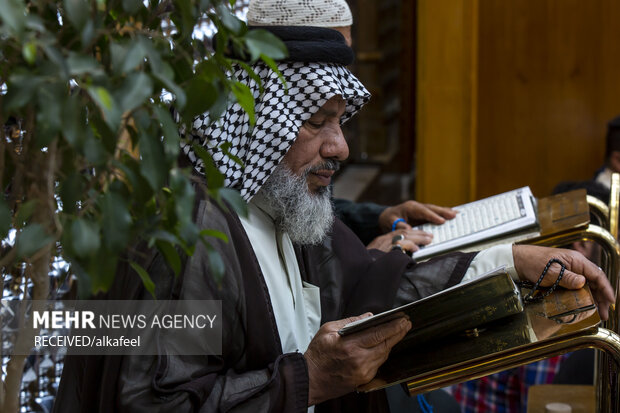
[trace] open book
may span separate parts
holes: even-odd
[[[418,342],[436,339],[454,333],[462,332],[475,328],[504,317],[522,312],[524,308],[519,288],[505,271],[505,267],[500,267],[478,278],[459,284],[437,293],[419,300],[370,317],[347,324],[338,333],[343,336],[361,331],[367,328],[375,326],[405,315],[411,320],[413,326],[399,345],[404,345],[411,340]]]
[[[495,238],[532,227],[537,224],[537,218],[534,198],[528,186],[455,207],[459,212],[455,218],[447,221],[444,225],[425,224],[414,228],[432,233],[434,237],[431,243],[422,247],[412,255],[416,259],[423,259],[449,251],[458,249],[479,242]]]

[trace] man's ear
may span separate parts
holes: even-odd
[[[620,172],[620,151],[612,151],[609,157],[609,168],[614,172]]]

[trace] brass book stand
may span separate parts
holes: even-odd
[[[601,413],[620,412],[620,385],[617,378],[620,367],[619,304],[617,295],[615,308],[610,309],[610,319],[602,324],[597,311],[581,304],[589,298],[589,288],[585,297],[573,291],[557,291],[541,302],[528,305],[524,313],[504,319],[481,330],[468,331],[459,336],[420,345],[392,355],[371,382],[361,387],[359,391],[372,391],[398,383],[405,385],[411,396],[461,382],[485,376],[507,369],[583,348],[599,348],[596,375],[597,411]],[[620,246],[617,241],[620,176],[615,173],[612,182],[612,195],[609,207],[595,198],[586,196],[585,189],[540,199],[538,205],[539,228],[528,233],[516,234],[498,241],[473,246],[468,250],[476,250],[503,242],[514,242],[559,247],[581,240],[595,241],[602,248],[602,267],[614,288],[618,291],[618,273],[620,269]],[[590,210],[601,225],[590,224]]]

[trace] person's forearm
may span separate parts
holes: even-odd
[[[503,265],[508,273],[515,281],[519,279],[518,275],[515,269],[512,248],[512,244],[502,244],[480,251],[471,263],[461,282],[465,282],[471,280]]]

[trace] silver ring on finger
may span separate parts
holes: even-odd
[[[392,240],[392,244],[395,245],[400,241],[404,240],[405,238],[406,237],[402,234],[398,234],[394,236],[393,236]]]

